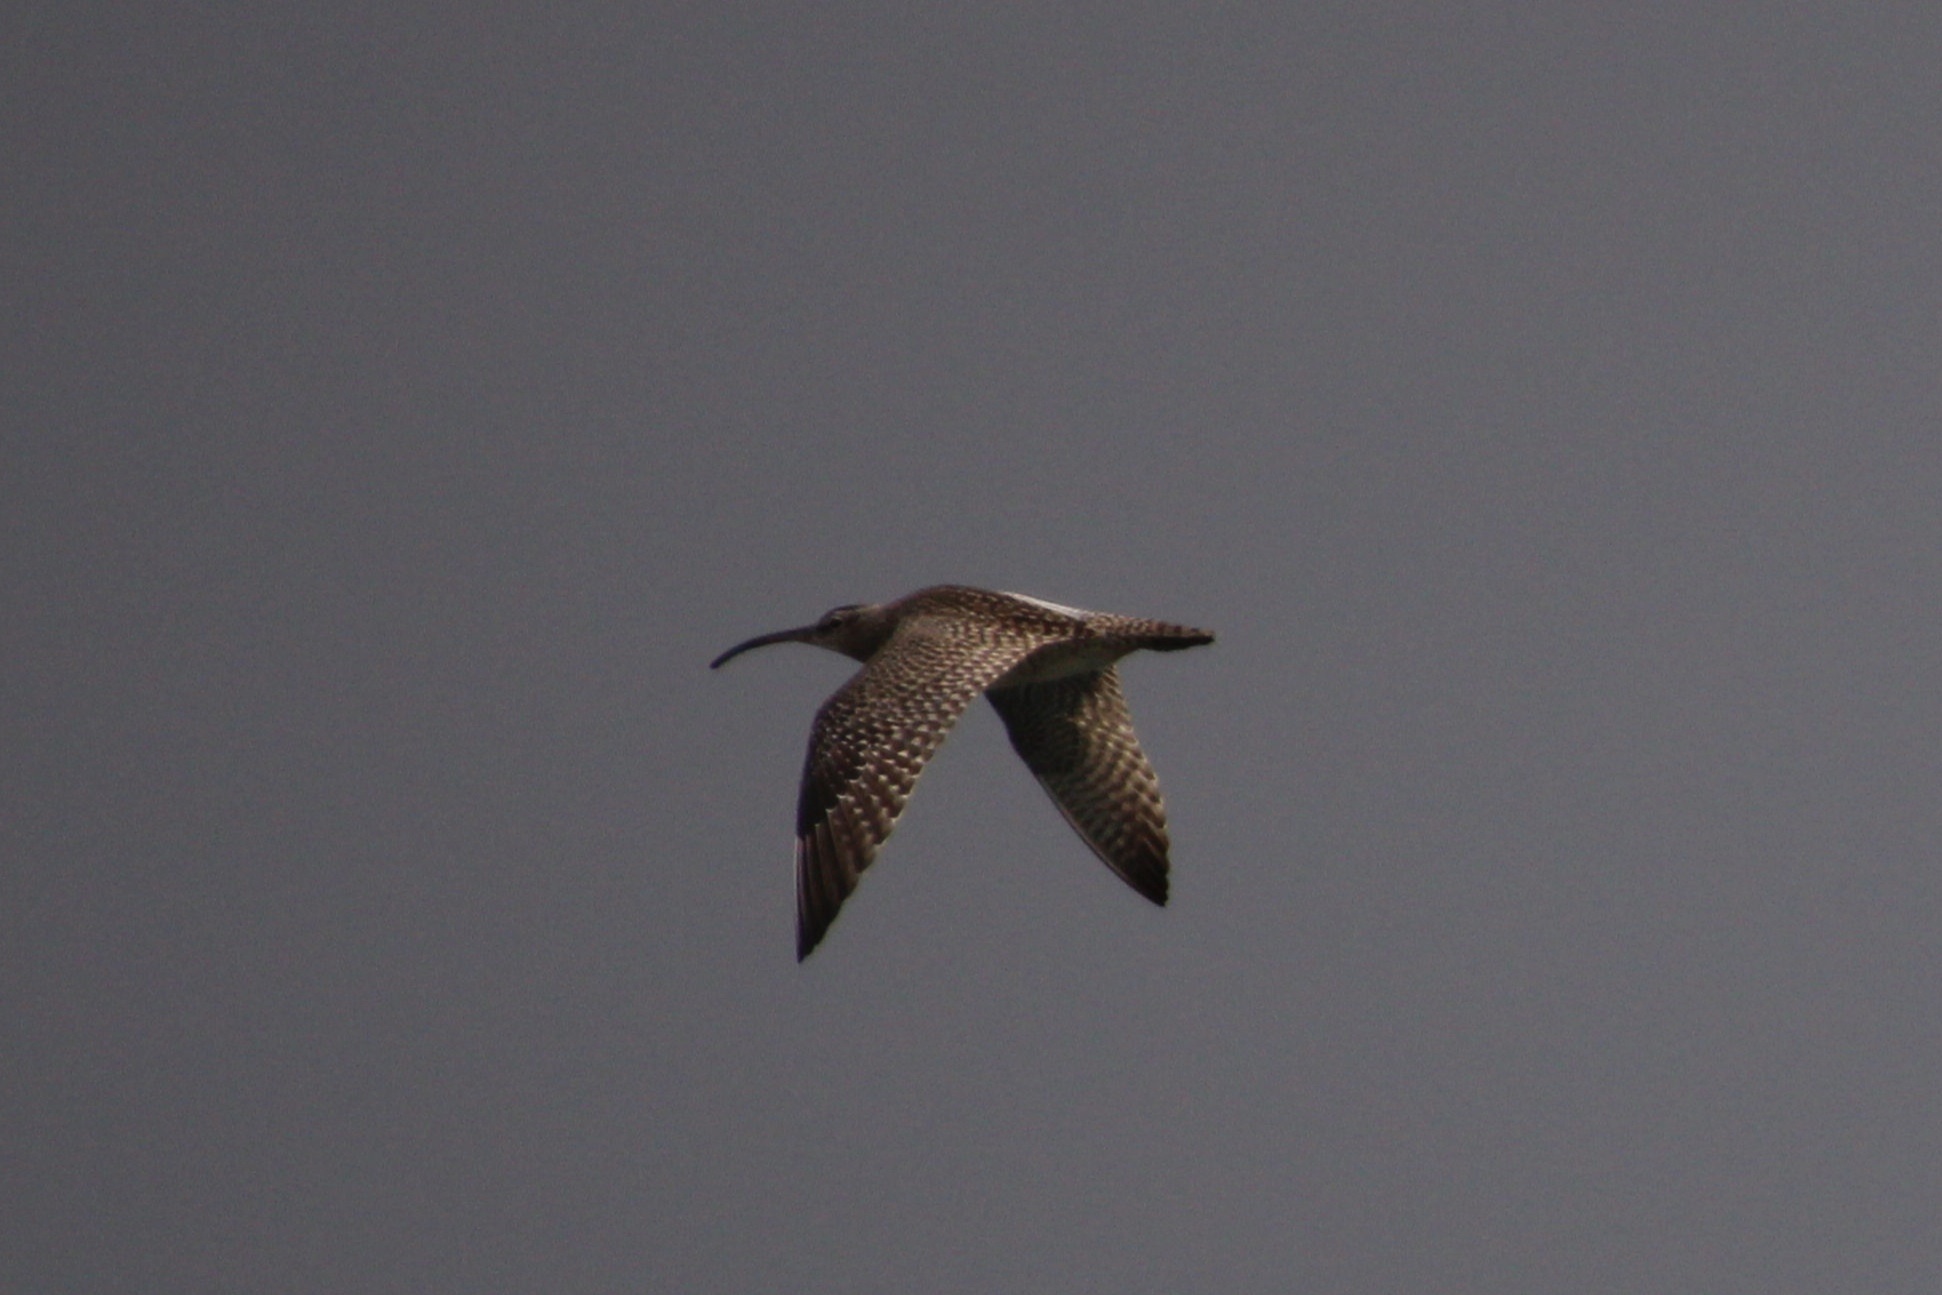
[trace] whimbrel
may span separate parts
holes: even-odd
[[[865,663],[823,704],[814,721],[799,794],[795,852],[799,962],[815,948],[900,816],[922,768],[971,701],[982,691],[997,710],[1017,751],[1072,827],[1100,859],[1142,896],[1163,906],[1168,896],[1169,841],[1158,781],[1138,742],[1114,663],[1137,649],[1172,651],[1213,642],[1212,633],[1165,622],[1078,610],[1020,595],[959,586],[935,586],[884,604],[838,606],[809,626],[757,636],[730,649],[711,662],[712,669],[753,648],[780,642],[814,643]]]

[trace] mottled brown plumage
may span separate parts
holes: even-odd
[[[865,665],[820,708],[812,728],[798,805],[796,855],[799,960],[817,945],[897,820],[926,761],[977,694],[986,693],[1004,722],[1014,747],[1088,846],[1134,889],[1158,905],[1167,902],[1168,839],[1159,785],[1134,732],[1113,662],[1137,649],[1176,650],[1214,641],[1208,632],[1163,622],[1070,609],[1019,595],[955,586],[936,586],[886,604],[836,607],[814,625],[756,637],[720,655],[712,668],[753,647],[789,641],[810,643],[849,655]]]

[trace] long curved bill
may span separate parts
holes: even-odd
[[[806,626],[757,636],[728,649],[710,663],[710,669],[717,669],[736,656],[755,648],[783,642],[808,642],[815,626]]]

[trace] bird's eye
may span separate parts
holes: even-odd
[[[846,605],[831,610],[822,617],[817,626],[818,631],[824,633],[832,632],[850,621],[857,609],[854,605]]]

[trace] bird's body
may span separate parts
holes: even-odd
[[[935,586],[888,603],[837,607],[813,625],[756,637],[719,656],[712,668],[751,648],[786,641],[813,643],[865,663],[821,708],[814,722],[800,791],[796,848],[799,960],[815,947],[896,822],[926,761],[977,694],[986,693],[1004,722],[1014,747],[1088,846],[1135,890],[1159,905],[1167,900],[1168,840],[1159,785],[1134,733],[1115,667],[1116,660],[1138,649],[1176,650],[1213,641],[1211,633],[1165,622],[1083,611],[1023,596],[959,586]]]

